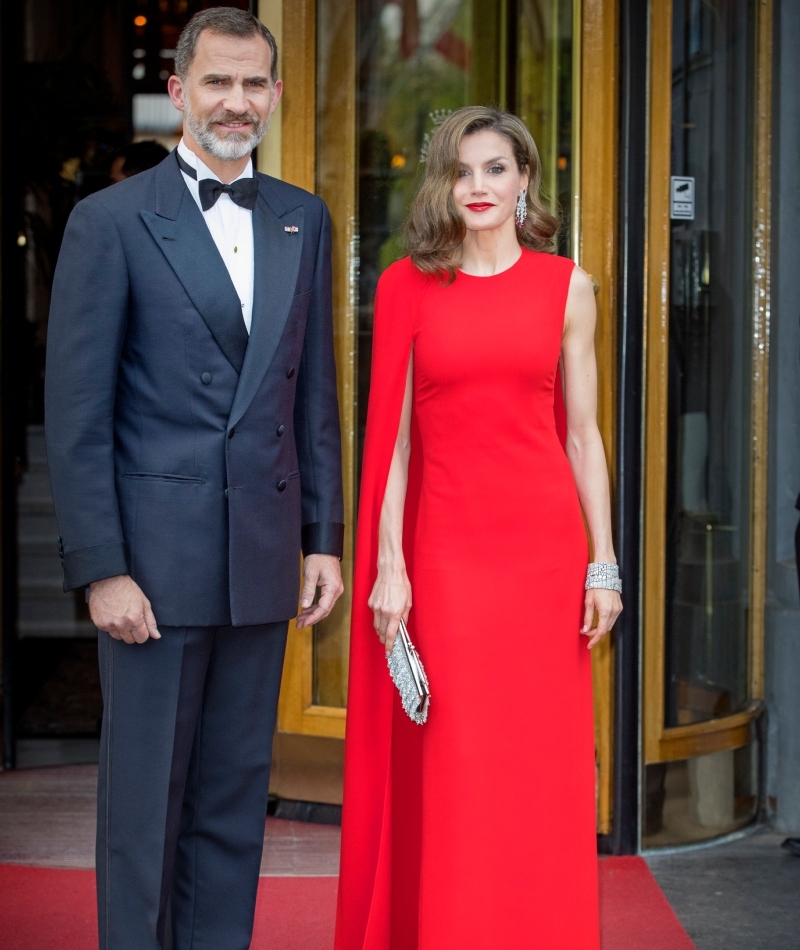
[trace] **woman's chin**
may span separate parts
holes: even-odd
[[[464,216],[465,225],[468,231],[480,232],[483,231],[494,231],[507,225],[511,218],[506,218],[500,219],[496,216],[484,217],[478,214],[472,213]]]

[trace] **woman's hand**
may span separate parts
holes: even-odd
[[[401,619],[407,622],[412,603],[411,587],[404,564],[398,564],[390,567],[379,567],[378,574],[368,605],[374,614],[374,626],[388,658],[392,650]]]
[[[620,595],[616,591],[596,588],[585,591],[585,603],[584,624],[580,632],[590,638],[589,649],[593,648],[613,627],[623,608]],[[597,624],[593,626],[595,614],[599,617]]]

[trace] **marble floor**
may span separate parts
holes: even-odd
[[[26,768],[0,773],[0,862],[51,867],[90,869],[94,867],[95,814],[97,765],[84,764],[41,768]],[[266,824],[261,871],[262,876],[334,876],[338,874],[340,830],[337,826],[269,817]]]
[[[740,839],[697,850],[669,854],[649,853],[647,859],[650,869],[698,950],[798,950],[800,946],[800,858],[791,855],[780,846],[785,836],[766,829],[760,829]]]

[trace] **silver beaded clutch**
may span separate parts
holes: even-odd
[[[406,624],[401,620],[392,651],[387,660],[392,679],[400,694],[404,712],[418,725],[424,724],[427,719],[430,700],[430,691],[427,677],[418,654],[409,637]]]

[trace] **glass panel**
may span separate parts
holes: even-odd
[[[19,0],[6,4],[4,56],[9,74],[18,77],[18,89],[5,88],[5,109],[13,102],[22,115],[47,105],[47,121],[36,123],[12,145],[8,139],[2,157],[4,175],[19,183],[4,211],[7,222],[20,222],[11,252],[3,256],[4,381],[14,400],[5,420],[4,444],[16,482],[16,512],[8,505],[6,529],[17,546],[4,565],[7,583],[16,574],[16,636],[12,673],[13,729],[18,742],[18,763],[49,764],[49,756],[74,747],[83,757],[89,738],[98,736],[102,702],[97,664],[96,634],[82,590],[64,594],[43,429],[45,356],[52,277],[68,216],[79,200],[161,160],[158,147],[123,156],[133,141],[156,139],[173,146],[181,120],[165,93],[179,33],[194,13],[212,4],[203,0]],[[247,9],[247,0],[234,0],[221,5]],[[60,745],[65,738],[82,744],[75,746]],[[58,744],[40,743],[39,739],[56,739]]]
[[[645,770],[643,848],[656,848],[702,841],[738,830],[755,819],[758,809],[758,743],[754,742],[742,748],[718,752],[683,761],[648,765]]]
[[[334,342],[337,352],[342,429],[345,493],[348,489],[348,457],[352,458],[352,438],[347,438],[353,424],[347,418],[352,409],[352,353],[345,357],[338,342],[344,337],[351,347],[352,283],[349,276],[357,265],[358,243],[352,218],[356,175],[353,110],[354,106],[355,32],[355,0],[318,0],[316,7],[316,191],[327,202],[332,218],[332,241]],[[347,692],[351,594],[348,573],[352,565],[353,524],[349,523],[342,569],[346,590],[329,617],[314,627],[312,637],[311,693],[313,705],[345,708]],[[348,502],[345,497],[345,520],[352,523]]]
[[[523,0],[518,6],[516,83],[514,109],[527,124],[537,144],[543,167],[543,189],[553,211],[562,216],[563,228],[559,236],[559,253],[570,257],[573,245],[572,223],[573,165],[573,12],[574,0]]]
[[[381,271],[404,254],[400,230],[418,183],[431,132],[450,112],[467,104],[507,105],[526,119],[540,147],[548,199],[566,218],[560,252],[569,254],[573,156],[572,139],[572,0],[527,0],[511,5],[489,0],[357,0],[357,89],[356,93],[357,165],[353,183],[357,197],[358,266],[356,339],[357,383],[356,465],[360,468],[370,380],[374,293]],[[334,176],[339,187],[352,187],[346,170],[337,165],[330,138],[335,132],[327,116],[337,95],[335,83],[320,82],[321,77],[335,75],[337,47],[323,38],[337,34],[333,25],[341,5],[331,0],[318,0],[318,38],[317,100],[318,134],[324,123],[328,134],[318,136],[317,177],[320,182]],[[343,705],[346,634],[334,617],[314,629],[314,701],[324,705]],[[511,8],[516,11],[512,22],[507,18]]]
[[[742,708],[748,699],[747,654],[749,483],[748,435],[750,390],[750,203],[752,171],[752,135],[750,117],[752,78],[751,2],[738,0],[713,5],[694,0],[675,0],[673,10],[672,174],[671,191],[671,279],[669,357],[669,445],[667,486],[666,727],[682,725],[723,716]]]
[[[420,166],[431,131],[449,112],[475,101],[498,102],[499,64],[498,53],[499,5],[483,0],[403,0],[399,2],[357,0],[357,164],[352,184],[335,165],[334,153],[325,136],[318,136],[317,179],[335,175],[340,187],[356,187],[358,208],[357,403],[356,460],[360,470],[370,377],[373,297],[380,272],[403,254],[400,230],[419,179]],[[315,704],[343,706],[345,701],[347,637],[343,626],[333,617],[315,627],[313,693]],[[324,39],[336,32],[332,25],[339,15],[335,0],[320,0],[318,7],[318,57],[317,110],[319,131],[337,93],[335,84],[319,80],[335,73],[337,48]]]
[[[436,126],[452,111],[475,102],[497,103],[499,96],[499,49],[496,41],[498,25],[489,5],[471,0],[406,0],[402,3],[362,0],[358,4],[359,19],[358,132],[359,154],[358,193],[360,250],[358,344],[358,457],[360,465],[370,380],[373,302],[376,285],[381,272],[404,253],[400,231],[418,183],[429,137]],[[476,29],[495,36],[494,47],[475,38]]]

